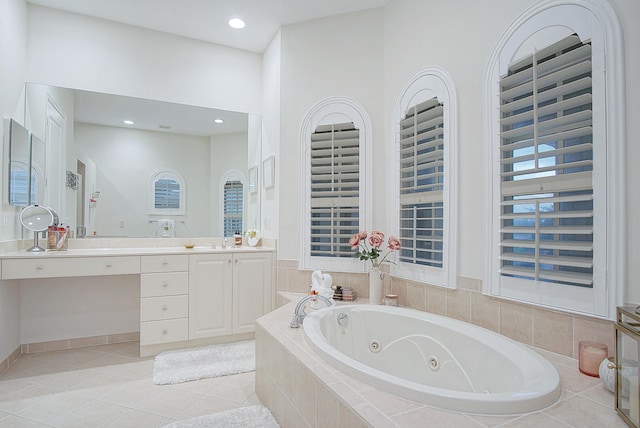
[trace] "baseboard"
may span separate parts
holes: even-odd
[[[22,344],[20,348],[22,354],[29,354],[43,352],[69,349],[93,346],[113,344],[139,341],[139,332],[132,332],[128,333],[123,333],[97,336],[80,338],[66,339],[51,341]]]
[[[6,370],[20,357],[21,353],[21,347],[19,346],[6,358],[1,362],[0,363],[0,374],[1,374]]]

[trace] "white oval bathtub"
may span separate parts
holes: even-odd
[[[540,410],[556,402],[562,393],[558,372],[549,362],[534,351],[501,335],[474,325],[442,316],[405,308],[369,305],[341,305],[315,311],[305,317],[303,328],[306,342],[332,366],[355,378],[389,392],[414,401],[450,410],[486,414],[514,414]]]

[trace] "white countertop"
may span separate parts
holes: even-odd
[[[203,245],[188,249],[183,246],[169,247],[126,247],[104,248],[78,248],[59,251],[28,252],[24,250],[0,254],[0,259],[31,258],[55,258],[111,256],[134,256],[157,255],[221,254],[223,253],[256,252],[275,251],[276,248],[260,246],[253,247],[247,246],[222,248],[218,247],[214,249],[209,245]]]

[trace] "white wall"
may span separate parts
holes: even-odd
[[[385,152],[376,148],[384,146],[383,121],[383,10],[377,9],[360,13],[337,16],[283,27],[281,31],[281,46],[280,141],[278,165],[279,211],[278,258],[296,260],[299,256],[302,209],[304,205],[301,197],[301,150],[300,131],[304,117],[308,111],[321,101],[330,97],[346,97],[354,99],[366,109],[373,125],[373,148],[374,170],[373,177],[374,200],[373,227],[384,229],[388,206],[384,197],[388,175],[386,169],[374,167],[384,163]]]
[[[175,229],[176,237],[193,236],[210,236],[209,209],[212,191],[209,181],[210,171],[209,159],[210,153],[209,138],[95,125],[76,123],[73,151],[75,160],[80,154],[96,162],[96,190],[101,192],[94,209],[88,209],[95,218],[95,230],[99,236],[156,237],[156,223],[149,224],[151,177],[160,170],[171,170],[180,174],[185,181],[186,193],[186,215],[184,224],[176,222]],[[88,235],[94,230],[87,230]],[[119,226],[122,220],[124,227]],[[242,159],[246,164],[246,156]]]
[[[27,81],[57,86],[123,95],[251,113],[261,113],[261,55],[249,52],[131,26],[55,10],[34,5],[29,5],[27,60]]]
[[[0,111],[3,119],[13,117],[22,124],[24,120],[22,111],[23,99],[24,77],[26,62],[26,36],[27,8],[24,0],[2,0],[0,4],[0,57],[3,64],[0,68]],[[20,344],[20,292],[19,285],[13,282],[0,281],[0,361],[2,361],[18,348]],[[14,239],[19,228],[17,218],[18,209],[7,206],[3,200],[0,215],[0,240]],[[0,140],[2,147],[1,154],[4,150],[4,129],[0,126]],[[0,177],[5,177],[4,161],[0,164]],[[0,185],[6,185],[5,179],[0,179]]]
[[[278,238],[279,234],[280,212],[280,193],[281,183],[280,166],[281,160],[279,151],[280,145],[281,93],[281,79],[282,41],[281,32],[278,32],[265,51],[263,57],[263,105],[262,160],[271,156],[275,156],[275,174],[276,178],[275,185],[268,191],[263,191],[262,172],[262,163],[259,159],[256,163],[258,167],[258,184],[260,189],[261,201],[260,205],[262,222],[258,221],[255,227],[261,231],[262,236],[270,238]],[[281,245],[278,240],[278,248]]]

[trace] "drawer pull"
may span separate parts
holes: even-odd
[[[163,329],[163,332],[162,332],[165,336],[168,332],[168,330],[167,329]]]
[[[167,261],[163,261],[162,264],[164,266],[168,265],[170,263]]]
[[[43,270],[44,268],[45,267],[41,265],[37,265],[36,268],[36,270]]]
[[[168,288],[168,283],[164,282],[162,285],[162,287],[166,288],[167,286]]]
[[[105,266],[107,267],[105,268],[111,268],[112,266],[112,264],[111,263],[107,263]]]
[[[167,310],[167,306],[165,304],[163,307],[162,305],[162,310],[165,311]]]

